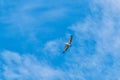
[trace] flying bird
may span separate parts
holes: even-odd
[[[72,39],[72,35],[71,35],[67,43],[64,44],[66,44],[65,47],[63,51],[64,54],[71,45]]]

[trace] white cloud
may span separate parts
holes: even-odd
[[[46,43],[44,50],[47,51],[49,51],[49,53],[53,53],[57,54],[57,53],[59,49],[58,44],[58,42],[53,41],[49,41],[51,42]]]
[[[62,79],[63,73],[63,72],[57,69],[53,68],[50,66],[46,64],[41,61],[39,61],[34,57],[36,56],[28,55],[24,55],[9,51],[5,51],[1,53],[1,57],[4,62],[3,67],[2,65],[3,69],[3,75],[6,80],[15,80],[13,79],[22,80],[29,80],[27,79],[32,80],[51,80]]]
[[[94,0],[90,3],[91,7],[91,10],[96,11],[98,6],[100,8],[101,8],[103,12],[102,14],[104,14],[104,16],[110,16],[116,18],[120,17],[119,13],[120,15],[120,1],[118,0],[98,0],[100,1],[96,0]],[[99,13],[98,12],[98,14],[99,14]]]
[[[94,1],[90,3],[92,7],[91,8],[91,12],[93,12],[97,11],[102,14],[100,15],[97,13],[91,13],[93,14],[92,16],[90,15],[83,21],[81,21],[75,24],[68,28],[74,31],[76,40],[77,40],[76,45],[78,42],[78,44],[71,53],[72,53],[72,56],[70,56],[72,60],[71,61],[68,57],[67,60],[71,62],[68,63],[70,65],[69,63],[76,63],[81,68],[77,70],[79,70],[81,69],[83,73],[83,75],[86,80],[90,79],[95,80],[119,80],[120,78],[118,73],[120,73],[119,67],[120,63],[119,64],[120,58],[120,54],[119,56],[120,50],[120,22],[119,18],[120,14],[117,13],[120,13],[120,1],[116,0],[109,0],[103,1],[105,0],[96,1],[98,0],[92,0]],[[100,17],[97,17],[93,18],[93,15],[96,15]],[[99,7],[101,7],[101,10],[99,11]],[[99,79],[97,78],[98,76],[99,78]],[[92,42],[94,41],[95,43]],[[116,76],[111,76],[114,75]],[[72,61],[73,60],[75,61]]]

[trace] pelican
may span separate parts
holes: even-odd
[[[71,35],[67,43],[64,44],[66,44],[65,47],[63,51],[64,54],[71,45],[72,39],[72,35]]]

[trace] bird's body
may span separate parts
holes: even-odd
[[[65,44],[70,46],[72,44],[69,43],[67,43]]]
[[[64,54],[71,45],[72,39],[72,35],[71,35],[68,42],[67,42],[63,52]]]

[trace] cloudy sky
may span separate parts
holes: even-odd
[[[56,0],[18,0],[20,1],[14,0],[0,0],[0,80],[120,80],[120,0]],[[63,49],[68,39],[71,34],[73,35],[73,39],[72,46],[65,54],[62,54]]]

